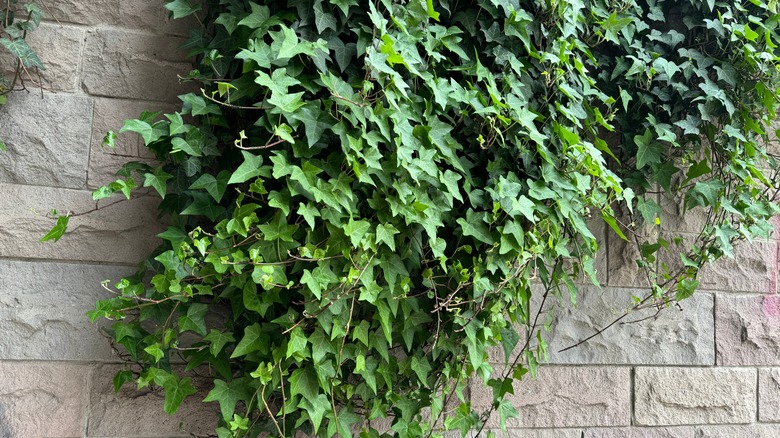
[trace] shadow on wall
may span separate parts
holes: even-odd
[[[4,403],[0,403],[0,438],[15,438],[13,430],[12,430],[6,415],[6,407]]]

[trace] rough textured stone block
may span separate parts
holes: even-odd
[[[116,174],[119,169],[128,162],[144,162],[153,165],[154,161],[147,159],[142,159],[136,156],[128,156],[113,154],[103,150],[99,150],[91,152],[88,172],[87,185],[91,190],[114,181],[118,178]],[[138,185],[143,185],[143,176],[138,176],[134,174],[133,177]]]
[[[507,395],[520,414],[520,418],[507,420],[507,428],[519,428],[528,427],[539,428],[558,427],[562,428],[592,426],[627,426],[630,421],[630,377],[628,368],[614,367],[593,367],[583,368],[547,366],[540,368],[536,380],[528,378],[514,385],[515,395]],[[471,386],[472,404],[480,410],[489,406],[492,400],[492,391],[483,387],[481,382],[474,381]],[[496,414],[488,422],[488,427],[497,427],[499,422]]]
[[[759,397],[758,401],[759,421],[766,422],[780,422],[780,368],[774,368],[772,369],[763,369],[759,370],[759,380],[758,389]]]
[[[160,198],[151,195],[102,207],[96,211],[89,191],[6,184],[0,184],[0,239],[3,243],[0,247],[0,257],[90,261],[114,263],[135,264],[147,257],[160,242],[155,236],[162,229],[156,218],[156,207]],[[70,219],[69,231],[59,242],[37,242],[55,223],[44,215],[53,208],[61,212],[87,213]],[[112,198],[109,202],[118,202],[120,198]]]
[[[639,287],[649,285],[645,272],[637,266],[636,260],[640,258],[640,252],[633,241],[624,241],[612,231],[608,229],[607,236],[607,242],[608,246],[607,250],[608,278],[607,285],[617,287]]]
[[[80,437],[83,433],[84,409],[87,397],[88,371],[86,366],[59,363],[0,362],[0,429],[0,437],[44,437],[51,438]]]
[[[683,312],[672,306],[660,310],[648,309],[634,312],[596,337],[579,346],[564,352],[558,351],[572,345],[606,327],[632,306],[632,293],[637,293],[636,289],[604,288],[587,287],[580,289],[576,309],[570,302],[558,303],[553,310],[554,316],[551,333],[542,332],[549,342],[550,363],[588,364],[644,364],[713,365],[715,360],[713,316],[713,295],[700,293],[680,303]]]
[[[40,77],[42,81],[42,88],[51,91],[60,91],[73,92],[77,90],[79,59],[85,32],[82,28],[58,24],[42,23],[40,27],[30,34],[27,40],[31,47],[35,50],[45,66],[45,70],[40,71]]]
[[[124,275],[132,274],[133,269],[120,267],[65,263],[0,260],[0,360],[14,359],[19,360],[31,359],[44,360],[117,360],[107,339],[98,332],[97,326],[90,324],[85,312],[94,308],[96,299],[106,299],[110,294],[100,285],[103,280],[116,281]]]
[[[694,434],[694,428],[689,426],[687,427],[637,427],[625,428],[621,427],[615,428],[603,428],[589,429],[584,433],[584,438],[693,438]]]
[[[177,74],[185,76],[190,69],[183,52],[176,49],[183,41],[177,37],[157,36],[113,29],[101,29],[88,32],[83,67],[82,85],[85,91],[91,95],[168,102],[173,102],[179,94],[189,91],[192,87],[178,83]]]
[[[27,93],[11,93],[8,104],[0,108],[0,136],[6,143],[8,150],[0,155],[0,182],[9,182],[32,185],[41,185],[74,188],[85,188],[92,112],[92,102],[84,97],[69,95],[62,95]]]
[[[700,289],[734,292],[741,292],[775,294],[777,290],[778,258],[778,242],[774,240],[759,240],[739,244],[735,249],[735,259],[723,258],[714,263],[705,267],[699,274]]]
[[[502,431],[499,429],[492,430],[497,438],[582,438],[583,432],[581,429],[507,429],[507,431]],[[456,432],[452,434],[451,438],[461,438],[460,432]],[[482,438],[488,434],[481,434]]]
[[[185,400],[174,415],[168,415],[163,411],[164,395],[163,391],[136,391],[133,384],[125,385],[118,394],[114,392],[112,380],[115,373],[121,368],[114,365],[106,365],[97,367],[92,378],[92,387],[89,398],[89,413],[86,437],[109,437],[122,436],[145,437],[176,437],[209,436],[213,434],[220,416],[218,405],[214,403],[205,404],[201,402],[211,388],[206,379],[193,379],[193,385],[200,391]]]
[[[716,298],[716,315],[715,319],[716,337],[716,359],[718,365],[780,365],[780,297],[775,295],[757,296],[731,296],[719,293]]]
[[[635,370],[635,418],[638,425],[660,426],[667,425],[750,423],[756,418],[756,369],[706,368],[646,368],[642,367]]]
[[[168,11],[162,7],[162,2],[151,2],[147,0],[124,0],[120,1],[108,0],[92,0],[88,1],[74,0],[60,0],[46,3],[45,18],[63,22],[91,25],[112,25],[136,29],[143,29],[166,34],[185,34],[197,25],[197,20],[189,18],[184,20],[170,20]]]
[[[780,425],[765,425],[756,424],[752,425],[711,426],[701,426],[696,429],[695,438],[777,438],[780,434]]]

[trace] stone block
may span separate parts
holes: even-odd
[[[640,367],[635,370],[635,420],[637,425],[659,426],[695,424],[710,424],[751,423],[756,417],[756,369],[708,368],[652,368]]]
[[[72,0],[59,0],[55,2],[46,2],[45,18],[54,21],[90,25],[108,25],[147,30],[162,34],[176,34],[183,35],[198,25],[197,21],[193,18],[178,20],[170,20],[168,11],[163,8],[163,2],[151,2],[147,0],[125,0],[121,1],[105,0],[92,0],[88,1]]]
[[[42,259],[127,264],[135,264],[146,258],[160,242],[155,236],[163,230],[156,217],[156,208],[160,198],[153,195],[135,198],[130,201],[120,201],[120,197],[111,199],[115,204],[102,206],[98,211],[89,191],[7,184],[0,183],[0,238],[4,243],[0,247],[0,257]],[[52,209],[81,214],[70,219],[69,232],[57,242],[37,242],[54,225],[54,221],[44,215]]]
[[[88,98],[71,95],[63,95],[28,93],[19,92],[9,95],[8,104],[0,108],[0,137],[6,144],[9,149],[0,155],[0,183],[7,182],[22,184],[71,188],[84,188],[86,183],[86,175],[91,127],[92,103]]]
[[[763,369],[759,370],[759,376],[758,391],[759,395],[758,402],[759,421],[764,422],[772,422],[776,423],[780,422],[780,368],[773,368],[771,369]]]
[[[752,242],[743,242],[737,245],[734,251],[735,255],[734,259],[724,257],[712,264],[706,266],[699,272],[700,289],[734,292],[773,294],[777,293],[778,255],[778,242],[774,240],[757,240]]]
[[[755,424],[751,425],[710,426],[701,426],[696,428],[695,438],[775,438],[780,436],[780,425]]]
[[[775,295],[757,296],[734,296],[719,294],[716,298],[715,328],[716,334],[716,360],[718,365],[732,366],[739,365],[780,365],[780,297]]]
[[[492,431],[495,435],[496,438],[582,438],[584,432],[580,429],[507,429],[506,431],[502,431],[499,429],[493,429]],[[453,433],[452,438],[460,438],[461,436],[459,432]],[[480,437],[488,436],[484,432]]]
[[[0,437],[36,437],[59,438],[79,437],[83,435],[84,409],[86,405],[89,368],[81,365],[57,363],[12,362],[0,362]]]
[[[100,285],[105,279],[114,282],[123,276],[131,274],[133,269],[123,267],[65,263],[0,260],[0,360],[76,360],[81,361],[116,360],[108,340],[98,332],[98,328],[90,323],[85,313],[94,308],[95,300],[108,298],[110,294]]]
[[[174,415],[168,415],[163,411],[164,393],[160,390],[145,389],[137,392],[133,384],[127,384],[117,394],[114,390],[112,380],[115,373],[122,368],[117,365],[105,365],[97,367],[93,374],[89,402],[89,411],[86,437],[110,437],[121,436],[144,437],[176,437],[209,436],[213,435],[220,417],[218,404],[214,403],[205,404],[201,402],[210,390],[208,379],[195,378],[192,382],[199,392],[185,399]]]
[[[617,367],[590,367],[586,368],[545,366],[538,370],[537,379],[528,378],[514,384],[514,395],[506,395],[521,416],[507,421],[507,428],[565,428],[595,426],[627,426],[630,422],[630,375],[629,368]],[[492,403],[492,391],[483,387],[482,383],[474,381],[471,385],[472,405],[479,410],[485,410]],[[493,415],[488,421],[488,427],[498,427],[498,415]]]
[[[101,29],[88,32],[83,65],[82,86],[87,93],[96,96],[138,99],[151,101],[174,102],[177,96],[191,90],[191,86],[180,84],[177,75],[186,76],[191,67],[186,61],[185,53],[177,48],[184,41],[178,37],[158,36],[115,29]]]
[[[118,178],[116,174],[122,166],[129,162],[143,162],[154,166],[154,161],[147,159],[141,159],[136,156],[125,156],[111,153],[106,150],[93,150],[90,157],[87,182],[88,188],[94,189],[112,182]],[[133,177],[137,185],[142,186],[144,182],[143,177],[133,173]]]
[[[689,425],[684,427],[633,427],[625,428],[621,427],[615,428],[598,428],[585,430],[584,438],[694,438],[694,428]]]
[[[73,92],[77,90],[79,60],[85,32],[82,28],[60,24],[42,23],[40,27],[28,35],[27,42],[34,49],[45,66],[45,70],[40,70],[40,78],[34,77],[34,81],[43,80],[39,85],[46,90],[55,91]]]
[[[609,229],[607,235],[607,279],[606,285],[616,287],[645,287],[649,285],[647,277],[644,270],[638,266],[636,261],[640,258],[640,252],[633,240],[625,241]]]
[[[683,196],[665,194],[660,197],[660,205],[662,209],[661,224],[661,230],[665,233],[678,233],[699,234],[709,220],[706,208],[698,207],[686,211]]]
[[[711,294],[700,293],[680,303],[681,311],[676,307],[652,308],[632,312],[620,322],[579,346],[563,352],[559,351],[580,341],[606,327],[620,317],[633,305],[632,294],[639,292],[633,289],[584,287],[579,290],[577,307],[568,302],[558,303],[551,309],[553,316],[551,332],[543,332],[543,337],[547,338],[551,363],[564,364],[656,364],[679,365],[713,365],[715,360],[715,349],[713,312],[714,300]]]

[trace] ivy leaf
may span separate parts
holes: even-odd
[[[416,374],[419,380],[423,385],[423,386],[427,386],[427,382],[428,376],[432,368],[429,362],[425,357],[421,357],[413,356],[411,359],[411,368]]]
[[[60,215],[57,219],[57,221],[50,231],[40,238],[39,242],[45,242],[51,240],[58,241],[64,234],[67,230],[67,227],[69,222],[70,216],[66,215]]]
[[[184,399],[188,396],[197,393],[196,389],[191,385],[191,381],[189,377],[182,378],[180,381],[177,377],[172,375],[164,381],[162,385],[165,391],[164,410],[167,414],[174,414]]]
[[[218,330],[212,329],[207,336],[202,339],[210,343],[209,348],[210,353],[215,357],[221,352],[225,345],[229,343],[235,342],[235,338],[233,336],[231,332],[223,332]]]
[[[502,430],[506,430],[506,423],[507,419],[515,418],[519,418],[519,414],[512,404],[512,402],[508,399],[504,399],[499,402],[497,409],[499,416],[499,425]]]
[[[651,130],[649,128],[645,130],[643,135],[637,135],[633,138],[638,148],[637,153],[637,160],[636,165],[637,169],[641,169],[646,166],[652,164],[657,164],[661,163],[661,155],[662,151],[660,143],[654,141]]]
[[[490,233],[489,229],[478,214],[473,211],[474,210],[469,209],[466,214],[467,218],[458,218],[456,221],[461,227],[462,232],[464,236],[470,236],[474,237],[483,243],[489,244],[493,244],[494,240]]]
[[[353,247],[357,248],[361,247],[362,240],[363,238],[369,230],[371,225],[370,223],[364,220],[360,220],[356,221],[350,218],[350,219],[343,229],[345,234],[349,237]]]
[[[307,339],[302,330],[300,326],[293,328],[290,334],[290,338],[287,346],[286,359],[294,356],[299,357],[306,357],[307,355],[306,348],[308,344]]]
[[[297,368],[289,378],[290,385],[290,392],[293,397],[299,394],[311,403],[317,403],[316,399],[319,392],[319,383],[315,372],[312,367]]]
[[[376,243],[384,243],[393,251],[395,251],[395,239],[393,236],[400,233],[392,224],[378,224],[376,227]]]
[[[205,189],[212,197],[216,202],[220,202],[225,192],[231,176],[230,172],[226,170],[223,170],[215,177],[209,174],[204,174],[189,186],[190,189]]]
[[[193,331],[203,336],[205,336],[207,332],[204,318],[208,310],[208,305],[200,303],[194,303],[189,306],[186,315],[180,317],[178,322],[180,333],[189,330]]]
[[[232,419],[236,404],[240,401],[246,401],[249,397],[249,391],[250,387],[247,384],[246,379],[233,379],[229,384],[219,378],[214,381],[214,387],[203,400],[205,402],[218,402],[224,420],[228,422]]]
[[[267,342],[263,335],[261,327],[257,322],[246,328],[244,331],[244,335],[230,357],[233,358],[243,356],[255,351],[262,350]]]
[[[274,217],[272,221],[265,225],[259,225],[258,228],[263,234],[266,241],[281,240],[287,242],[294,242],[293,236],[294,232],[298,229],[298,225],[288,225],[285,216],[280,210]]]
[[[174,177],[163,170],[164,169],[157,167],[153,173],[148,173],[144,174],[144,187],[153,187],[164,200],[167,190],[167,181]]]
[[[323,5],[323,0],[316,0],[313,6],[313,10],[315,15],[315,25],[319,34],[322,34],[325,30],[330,29],[336,31],[338,30],[336,18],[328,11],[324,10]]]
[[[190,15],[197,12],[201,9],[200,5],[192,5],[186,0],[172,0],[174,1],[169,1],[163,6],[167,9],[172,12],[174,19],[179,19]]]
[[[693,279],[686,278],[679,281],[677,285],[677,289],[675,295],[675,300],[679,301],[683,300],[692,296],[700,281]]]
[[[232,173],[227,183],[228,185],[233,184],[237,184],[245,182],[252,178],[259,176],[262,172],[261,167],[263,161],[263,157],[259,155],[255,155],[247,151],[241,151],[244,160],[243,163]]]
[[[23,63],[26,68],[37,68],[41,70],[45,70],[45,67],[37,55],[22,37],[11,40],[4,38],[0,38],[0,42],[6,49]]]

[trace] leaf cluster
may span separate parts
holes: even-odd
[[[198,65],[188,78],[201,84],[201,92],[181,95],[181,110],[170,114],[147,113],[126,122],[121,131],[138,133],[161,165],[131,163],[121,170],[117,181],[94,192],[96,199],[148,187],[161,196],[160,212],[170,224],[162,247],[133,275],[116,284],[116,297],[98,302],[89,317],[115,320],[110,334],[142,368],[118,376],[117,385],[134,379],[139,386],[156,385],[166,390],[166,410],[171,413],[194,389],[188,379],[175,376],[170,365],[181,357],[189,370],[208,370],[214,381],[204,402],[217,402],[222,416],[218,436],[291,436],[300,429],[320,436],[417,437],[482,428],[493,410],[502,425],[517,412],[503,397],[513,392],[512,381],[533,373],[547,355],[538,308],[545,300],[576,299],[578,281],[599,282],[593,261],[599,244],[591,229],[602,221],[619,237],[636,243],[651,286],[632,309],[665,305],[693,294],[699,269],[710,260],[733,255],[733,243],[767,234],[769,217],[778,212],[771,124],[777,107],[777,1],[740,3],[695,0],[575,1],[327,0],[252,1],[235,0],[167,1],[174,18],[197,15],[202,24],[185,45]],[[698,236],[639,232],[658,227],[667,216],[661,206],[679,201],[686,212],[707,217]],[[468,379],[477,377],[490,389],[494,402],[487,412],[476,412],[464,394]],[[387,431],[371,426],[389,417]]]

